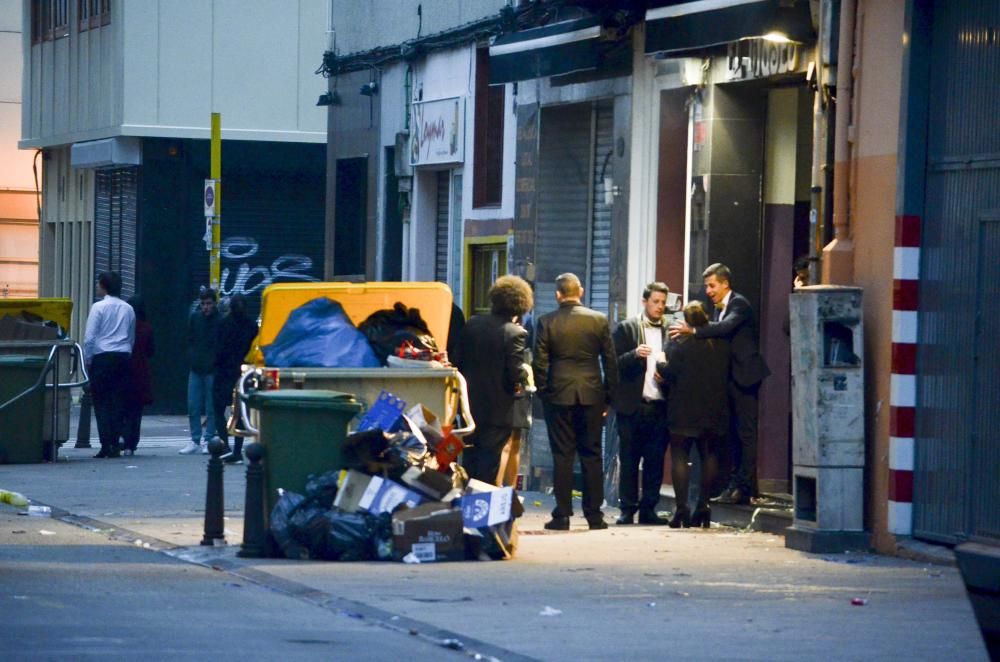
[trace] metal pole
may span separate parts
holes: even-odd
[[[244,452],[249,464],[246,473],[246,488],[243,543],[237,555],[244,558],[258,558],[266,556],[267,550],[267,535],[265,513],[265,488],[262,461],[266,452],[261,444],[256,442],[248,445]]]
[[[208,444],[208,448],[211,455],[207,470],[208,476],[206,492],[206,502],[204,524],[204,535],[200,545],[214,546],[218,540],[225,545],[224,528],[224,492],[223,487],[224,465],[220,456],[225,452],[226,446],[219,438],[213,438]]]
[[[211,113],[211,178],[216,181],[215,214],[212,220],[211,254],[210,261],[210,286],[221,296],[220,287],[221,215],[221,113]]]
[[[75,448],[82,449],[87,449],[92,448],[90,441],[92,402],[89,385],[82,386],[82,394],[80,400],[80,411]]]

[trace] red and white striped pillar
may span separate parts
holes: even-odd
[[[891,375],[890,392],[889,483],[888,488],[888,531],[900,535],[912,535],[912,519],[916,386],[916,362],[920,248],[920,216],[903,215],[896,217],[895,230]]]

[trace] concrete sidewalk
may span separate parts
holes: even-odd
[[[329,610],[332,606],[386,627],[403,627],[439,640],[460,639],[467,651],[503,659],[693,658],[698,659],[880,659],[885,658],[986,660],[986,653],[956,569],[867,554],[818,556],[785,549],[781,536],[722,527],[705,530],[672,530],[661,527],[615,527],[599,532],[587,531],[582,517],[575,518],[570,533],[547,532],[541,527],[551,508],[551,497],[525,493],[526,515],[520,520],[521,542],[516,559],[507,562],[412,565],[393,563],[334,563],[237,559],[235,552],[241,539],[245,466],[227,466],[225,473],[227,547],[201,547],[206,457],[177,455],[187,438],[185,418],[148,416],[137,456],[112,460],[91,459],[95,451],[64,448],[56,464],[0,466],[0,485],[62,510],[60,518],[123,541],[216,569]]]

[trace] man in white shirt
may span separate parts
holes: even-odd
[[[120,299],[121,287],[121,277],[115,272],[104,272],[99,275],[97,283],[97,295],[103,298],[92,306],[87,322],[83,349],[90,379],[90,387],[102,450],[94,457],[101,458],[119,457],[121,453],[120,440],[123,429],[126,402],[130,386],[130,359],[135,337],[135,315],[132,307]]]
[[[660,495],[668,437],[666,399],[655,377],[657,363],[665,361],[664,347],[667,341],[664,316],[669,289],[663,282],[653,282],[646,286],[642,297],[643,313],[618,323],[612,335],[619,367],[620,381],[614,400],[619,441],[619,501],[621,515],[617,521],[619,525],[633,524],[637,511],[640,524],[659,525],[668,524],[667,520],[658,516],[656,510]],[[640,499],[638,476],[641,459],[643,476]]]

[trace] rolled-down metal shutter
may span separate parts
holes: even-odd
[[[589,306],[607,315],[609,300],[612,206],[605,204],[603,179],[613,176],[610,155],[613,149],[613,103],[608,99],[596,103],[576,104],[542,109],[539,164],[538,225],[536,245],[537,279],[536,314],[543,314],[555,308],[554,281],[560,273],[571,272],[579,276],[585,288],[585,302]]]
[[[446,170],[437,172],[436,222],[435,229],[435,281],[448,283],[448,250],[449,240],[450,178],[451,172]]]
[[[221,295],[226,296],[238,293],[246,296],[252,314],[258,314],[261,291],[273,282],[320,281],[323,275],[324,245],[324,182],[322,173],[299,171],[270,172],[250,168],[227,175],[224,180],[222,200]],[[209,254],[203,241],[198,241],[193,250],[195,258],[188,291],[195,292],[209,281]]]
[[[118,272],[122,280],[122,297],[127,298],[136,293],[136,274],[137,214],[138,167],[99,169],[95,175],[94,268],[96,275],[106,271]]]
[[[596,104],[595,109],[596,119],[593,194],[593,211],[590,270],[588,276],[588,306],[605,314],[609,314],[611,236],[612,218],[612,205],[605,204],[604,177],[613,178],[613,104],[609,99]]]
[[[539,316],[556,308],[554,279],[561,273],[571,272],[579,276],[583,283],[587,283],[589,236],[588,223],[593,165],[593,152],[591,145],[592,105],[588,103],[543,108],[541,112],[539,154],[539,170],[536,247],[536,282],[535,313]]]
[[[996,388],[1000,366],[998,297],[1000,237],[1000,134],[996,131],[995,109],[1000,101],[1000,56],[988,37],[1000,22],[1000,5],[972,0],[940,0],[933,5],[933,40],[935,51],[931,71],[925,218],[921,226],[920,306],[918,321],[918,374],[915,461],[913,481],[913,533],[918,537],[952,544],[971,538],[996,544],[1000,539],[1000,444],[996,443],[1000,416],[1000,391]]]

